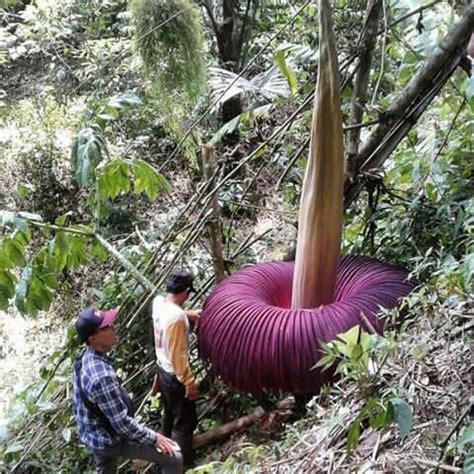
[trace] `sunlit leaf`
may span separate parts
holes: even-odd
[[[287,80],[290,91],[293,96],[295,96],[297,92],[297,81],[296,76],[292,68],[288,64],[285,57],[286,53],[282,49],[274,55],[274,60],[278,67],[281,73],[285,78]]]
[[[82,187],[86,187],[90,185],[94,178],[97,165],[108,155],[108,151],[105,139],[100,128],[96,125],[91,125],[90,127],[80,130],[73,146],[71,159],[77,182]]]

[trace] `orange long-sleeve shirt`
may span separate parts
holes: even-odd
[[[188,354],[189,324],[185,311],[177,305],[171,302],[167,302],[162,296],[157,296],[153,302],[153,309],[152,313],[155,341],[155,349],[158,365],[167,372],[174,373],[180,382],[187,386],[195,383],[195,379],[189,366]]]

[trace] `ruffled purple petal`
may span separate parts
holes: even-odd
[[[367,257],[346,256],[340,260],[334,303],[314,309],[294,310],[290,308],[294,264],[290,262],[274,262],[260,264],[240,270],[217,286],[205,301],[199,327],[198,340],[200,357],[212,363],[214,373],[231,386],[239,390],[257,393],[266,390],[280,390],[305,393],[317,391],[323,383],[330,381],[331,373],[312,368],[321,356],[321,343],[326,343],[358,324],[366,329],[364,320],[359,316],[362,312],[377,331],[382,332],[383,322],[377,315],[381,307],[392,308],[415,287],[415,283],[407,280],[407,270],[387,265]]]

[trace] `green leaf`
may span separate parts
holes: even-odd
[[[369,417],[369,423],[371,427],[376,428],[381,428],[390,424],[387,418],[387,407],[384,406],[381,401],[376,401],[373,405]]]
[[[470,425],[465,428],[455,443],[456,447],[462,448],[465,444],[470,443],[474,443],[474,423],[471,423]]]
[[[412,427],[412,413],[411,408],[407,402],[399,398],[391,399],[389,403],[393,406],[394,420],[397,424],[402,438],[406,436]]]
[[[470,101],[474,96],[474,75],[471,77],[470,77],[467,84],[465,93],[466,95],[467,100]]]
[[[19,281],[16,286],[15,291],[15,302],[20,312],[24,314],[27,313],[26,300],[28,289],[32,276],[32,270],[31,266],[26,266],[23,270]]]
[[[48,273],[44,275],[43,274],[42,279],[45,285],[52,289],[57,289],[58,287],[58,280],[56,274],[52,273]]]
[[[228,122],[223,125],[214,135],[211,140],[210,143],[215,145],[220,142],[225,135],[233,133],[237,128],[240,123],[243,114],[240,114]]]
[[[82,237],[78,236],[70,237],[70,251],[68,257],[67,264],[71,269],[75,270],[88,261],[85,245],[87,240]]]
[[[0,290],[7,299],[12,298],[15,293],[15,278],[8,270],[0,272]]]
[[[105,166],[100,174],[98,182],[99,195],[103,198],[116,198],[121,192],[128,193],[130,189],[129,168],[128,164],[122,160],[116,159]]]
[[[30,185],[22,184],[21,183],[17,185],[17,189],[16,190],[18,197],[22,200],[24,200],[31,191],[33,191],[32,187]]]
[[[94,258],[96,258],[98,261],[103,262],[107,261],[108,257],[108,253],[104,246],[101,243],[96,240],[95,240],[91,243],[90,248],[90,250]]]
[[[394,420],[395,415],[394,414],[394,410],[393,405],[389,402],[386,406],[385,417],[384,421],[383,426],[387,426],[391,424]]]
[[[55,223],[56,225],[61,227],[65,226],[67,217],[66,215],[62,215],[58,217],[57,217],[55,221]]]
[[[355,420],[351,423],[348,431],[347,440],[347,449],[349,453],[353,451],[353,450],[357,445],[360,435],[360,419],[358,415]]]
[[[15,265],[20,266],[24,266],[26,262],[24,256],[24,248],[21,243],[14,239],[4,239],[3,244],[3,248],[9,258]]]
[[[9,305],[9,300],[0,290],[0,310],[6,311],[8,309]]]
[[[51,294],[46,288],[43,284],[38,278],[34,278],[31,283],[29,289],[27,298],[30,304],[32,302],[37,309],[41,310],[48,310],[51,304],[52,300]]]
[[[473,447],[466,455],[464,461],[463,470],[464,474],[474,474],[474,449]]]
[[[363,354],[363,350],[361,345],[360,344],[356,344],[352,349],[351,351],[350,358],[355,361],[360,359]]]
[[[285,58],[286,52],[282,50],[277,52],[274,56],[274,61],[277,65],[282,75],[284,76],[288,83],[292,96],[296,95],[298,89],[296,76],[294,72],[288,65]]]
[[[105,139],[98,125],[93,125],[85,129],[80,130],[73,146],[71,159],[77,182],[82,187],[86,187],[92,184],[95,176],[96,168],[103,159],[108,156],[108,151]]]
[[[322,370],[326,370],[333,366],[336,360],[336,357],[332,354],[328,354],[324,356],[315,364],[314,368],[322,367]]]
[[[338,334],[338,339],[339,339],[352,346],[356,345],[358,343],[360,327],[358,326],[354,326],[346,332],[344,333]]]
[[[159,189],[170,195],[171,190],[171,186],[164,176],[156,172],[155,169],[143,160],[135,159],[132,163],[132,168],[134,179],[134,192],[137,193],[145,192],[150,200],[155,200]]]
[[[6,251],[2,248],[0,248],[0,269],[6,269],[10,268],[15,267],[15,264],[10,258]]]
[[[54,239],[54,248],[56,252],[56,249],[59,253],[63,253],[68,254],[70,249],[68,236],[67,236],[65,232],[61,231],[58,231]]]

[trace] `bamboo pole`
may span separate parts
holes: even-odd
[[[211,198],[210,206],[212,213],[211,218],[208,225],[211,244],[212,259],[216,283],[223,281],[225,277],[225,272],[222,247],[220,207],[218,201],[218,196],[216,191]],[[206,180],[206,184],[211,188],[214,188],[215,165],[214,152],[213,146],[209,144],[204,144],[202,147],[202,152],[204,171],[204,176]]]

